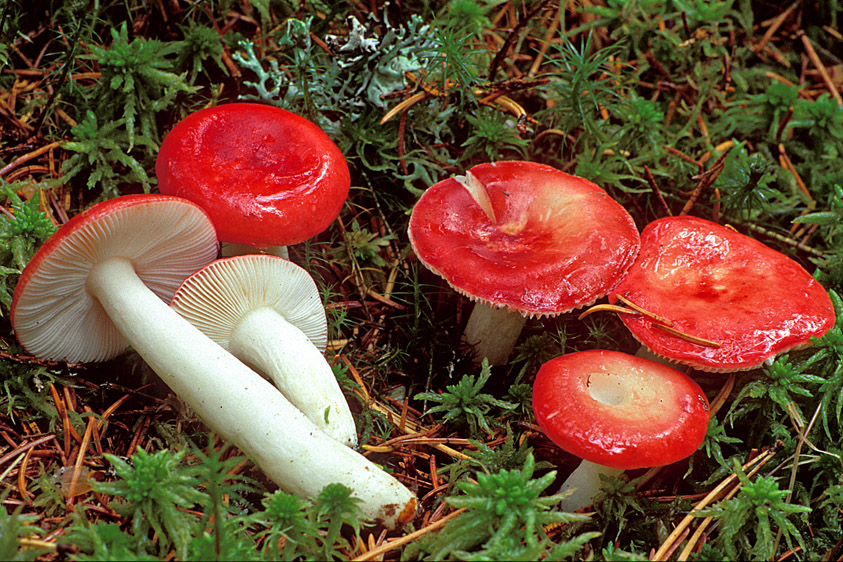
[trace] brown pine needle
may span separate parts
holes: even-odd
[[[578,321],[595,312],[602,311],[611,311],[624,314],[629,314],[640,315],[641,313],[632,309],[610,304],[599,304],[591,307],[582,312],[578,317]]]
[[[69,500],[74,497],[81,472],[81,469],[91,437],[94,426],[96,425],[98,421],[95,417],[92,416],[88,418],[88,422],[73,469],[73,473],[67,493],[67,496]]]
[[[712,516],[707,516],[702,521],[691,537],[686,545],[677,558],[677,562],[682,562],[687,560],[707,527],[714,519]],[[723,498],[723,500],[728,500],[734,497],[740,489],[740,484],[728,492]],[[754,476],[767,461],[761,462],[747,473],[748,478]]]
[[[616,298],[627,306],[658,323],[668,326],[673,326],[673,322],[667,319],[649,311],[631,301],[622,295],[617,293]]]
[[[843,104],[843,98],[834,83],[813,47],[809,38],[800,30],[797,34],[800,38],[807,54],[812,63],[819,72],[822,79],[831,94],[836,100],[839,105]]]
[[[449,521],[455,518],[464,512],[467,508],[461,508],[431,524],[423,528],[391,541],[377,548],[371,550],[353,559],[354,562],[361,562],[371,560],[397,547],[413,541],[423,535],[438,529],[443,526]]]
[[[395,106],[384,115],[380,121],[381,126],[397,115],[407,110],[417,103],[431,96],[428,92],[424,91],[415,94],[404,100]]]
[[[700,337],[691,335],[669,326],[654,322],[653,325],[669,333],[687,341],[707,347],[719,348],[722,344]]]
[[[734,473],[728,476],[699,502],[693,508],[674,529],[656,552],[651,559],[653,562],[665,560],[665,556],[672,546],[696,517],[696,513],[703,509],[713,502],[717,496],[737,479],[737,475]],[[741,469],[745,471],[751,467],[755,467],[747,476],[754,475],[769,459],[773,457],[776,451],[774,449],[770,449],[744,464]]]
[[[789,171],[793,176],[801,192],[805,195],[809,202],[808,207],[812,209],[816,207],[816,203],[803,180],[795,168],[786,152],[783,144],[779,144],[778,147],[780,158],[780,162],[781,166]]]

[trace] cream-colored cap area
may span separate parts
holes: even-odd
[[[177,291],[171,303],[173,309],[212,340],[258,372],[270,379],[287,399],[308,416],[311,421],[337,440],[350,446],[357,445],[356,427],[348,404],[330,365],[323,354],[327,344],[327,321],[317,286],[305,269],[280,257],[262,254],[248,254],[218,260],[189,277]]]
[[[327,321],[318,288],[308,272],[291,261],[270,255],[252,254],[217,260],[186,280],[174,296],[171,306],[214,341],[227,349],[230,345],[232,334],[245,316],[259,309],[271,309],[302,331],[320,352],[324,352],[327,345]]]

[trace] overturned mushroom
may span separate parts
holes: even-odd
[[[344,444],[355,447],[357,441],[356,428],[348,405],[330,366],[322,354],[327,344],[327,321],[316,284],[305,270],[291,262],[275,256],[253,254],[217,260],[189,277],[176,292],[170,306],[214,341],[259,372],[269,377],[287,398],[321,429]]]
[[[40,248],[23,272],[14,294],[11,317],[17,338],[29,353],[42,358],[73,361],[99,361],[113,358],[130,344],[171,389],[213,430],[248,453],[270,478],[290,492],[314,498],[327,483],[339,482],[351,488],[365,514],[390,526],[401,525],[414,516],[416,497],[397,480],[359,454],[337,442],[314,425],[273,386],[178,315],[167,303],[181,280],[216,257],[217,241],[211,221],[200,207],[184,199],[161,195],[126,196],[100,203],[66,223]]]

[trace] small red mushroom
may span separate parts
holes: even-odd
[[[679,216],[662,218],[646,226],[641,235],[642,244],[639,256],[626,275],[609,296],[610,303],[625,300],[660,318],[656,320],[646,315],[622,314],[621,319],[639,341],[659,356],[706,371],[726,372],[753,369],[773,360],[777,354],[809,345],[811,337],[822,337],[835,323],[834,309],[826,290],[794,260],[733,229],[697,217]]]
[[[609,292],[632,263],[639,248],[639,235],[631,216],[601,188],[585,179],[569,175],[549,166],[530,162],[507,161],[477,165],[461,176],[445,179],[426,190],[414,207],[409,224],[409,237],[415,252],[422,264],[445,279],[455,290],[477,302],[464,332],[464,340],[475,348],[478,361],[485,357],[494,365],[505,363],[527,317],[558,315],[592,303]]]
[[[318,126],[302,117],[277,107],[253,103],[231,103],[195,111],[178,122],[163,140],[156,162],[156,171],[161,193],[184,197],[203,207],[211,218],[221,241],[263,248],[292,245],[308,239],[323,231],[338,215],[348,195],[350,179],[347,163],[337,146]]]
[[[550,440],[566,451],[584,460],[563,485],[561,491],[573,491],[560,505],[564,509],[573,511],[589,505],[599,490],[600,474],[617,475],[626,470],[668,465],[690,456],[700,447],[706,434],[709,420],[709,405],[705,395],[697,383],[686,375],[662,363],[615,351],[591,350],[563,355],[547,362],[538,371],[533,389],[533,408],[538,423]]]

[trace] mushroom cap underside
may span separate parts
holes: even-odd
[[[86,281],[89,273],[98,263],[114,257],[129,259],[143,283],[164,302],[168,302],[184,278],[214,260],[218,251],[218,243],[212,222],[200,207],[184,199],[157,194],[124,195],[99,203],[64,224],[35,254],[22,273],[13,296],[11,319],[17,338],[28,352],[45,359],[85,362],[102,361],[115,357],[126,348],[127,342],[108,318],[101,306],[86,290]]]
[[[171,304],[174,309],[215,342],[227,349],[233,332],[241,320],[251,312],[262,309],[272,310],[299,329],[322,353],[327,347],[327,320],[318,289],[313,279],[303,268],[283,258],[262,254],[250,254],[217,260],[187,278],[175,294]]]

